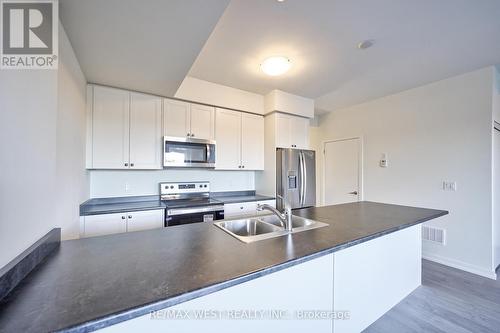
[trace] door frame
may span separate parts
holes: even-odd
[[[359,192],[358,201],[364,201],[363,174],[363,169],[364,163],[363,158],[364,140],[364,136],[355,136],[353,137],[346,137],[327,140],[322,141],[322,152],[323,154],[322,171],[323,184],[322,189],[322,198],[321,203],[323,206],[326,205],[326,200],[325,196],[326,192],[326,158],[326,144],[357,139],[359,140],[358,143],[359,147],[358,152],[358,158],[359,162],[358,167],[358,182],[359,186],[358,190]]]

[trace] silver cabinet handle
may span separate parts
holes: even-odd
[[[191,137],[195,137],[195,136],[192,132]]]
[[[125,219],[125,216],[120,217],[123,219]]]
[[[124,163],[124,166],[128,166],[128,163]]]
[[[352,191],[354,192],[350,192],[347,194],[358,195],[358,192],[356,191]]]
[[[190,133],[187,133],[186,136],[189,137],[190,137]]]
[[[130,215],[127,217],[130,219],[133,217]]]
[[[130,166],[133,167],[134,167],[134,163],[131,163]]]

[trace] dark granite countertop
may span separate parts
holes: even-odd
[[[103,214],[128,212],[146,210],[165,209],[166,207],[165,203],[161,201],[159,195],[149,195],[145,196],[114,197],[108,198],[95,198],[88,200],[80,205],[80,215],[83,216]],[[234,191],[230,192],[217,192],[211,193],[211,197],[222,203],[230,203],[247,202],[267,200],[271,200],[275,199],[274,197],[264,196],[256,194],[255,191]]]
[[[297,210],[294,214],[328,223],[326,227],[248,244],[242,243],[210,223],[199,223],[161,229],[66,241],[45,262],[36,269],[0,302],[0,332],[21,332],[65,330],[78,332],[91,331],[220,290],[303,262],[447,214],[445,211],[367,202],[355,203]]]

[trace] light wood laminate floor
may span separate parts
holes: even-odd
[[[500,278],[495,281],[423,259],[422,285],[364,331],[368,333],[417,332],[441,332],[460,333],[471,332],[475,333],[486,332],[493,332],[500,333]]]

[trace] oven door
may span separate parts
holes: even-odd
[[[165,226],[173,226],[193,223],[208,222],[224,219],[224,210],[223,206],[211,206],[209,207],[183,208],[166,209],[165,218]]]
[[[164,137],[164,167],[192,167],[215,168],[215,141],[188,138]]]

